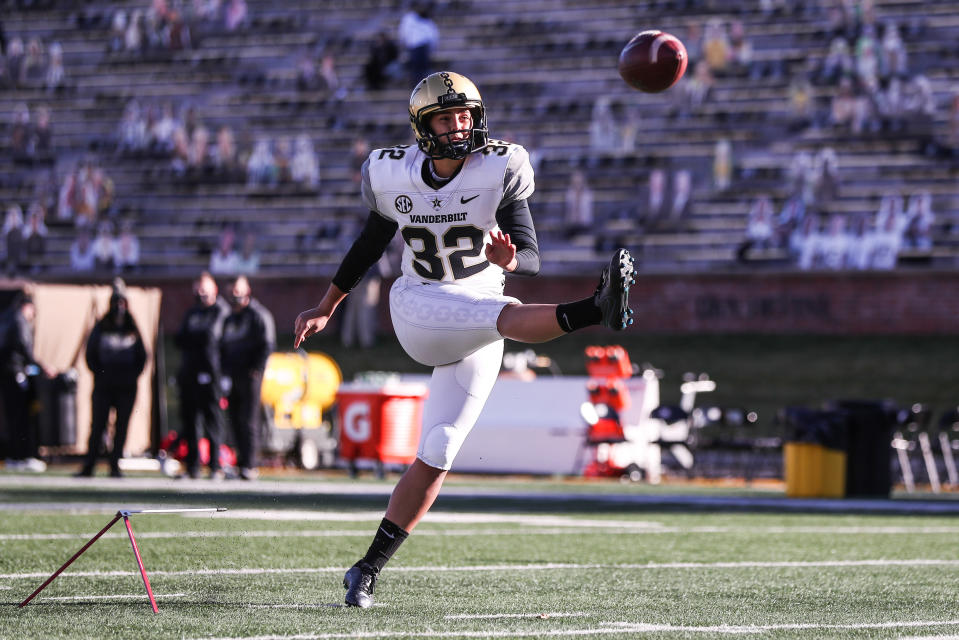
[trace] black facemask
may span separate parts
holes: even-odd
[[[198,292],[194,294],[194,298],[197,305],[204,306],[210,306],[216,302],[216,296],[208,297]]]

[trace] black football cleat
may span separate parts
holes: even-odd
[[[618,249],[612,257],[609,266],[604,268],[600,282],[595,294],[596,303],[602,314],[601,324],[610,329],[618,331],[624,330],[627,326],[633,323],[633,311],[629,306],[629,290],[631,285],[635,283],[635,272],[633,259],[627,249]]]
[[[378,569],[362,561],[357,563],[346,572],[343,582],[344,587],[347,591],[345,597],[345,603],[349,606],[363,608],[370,608],[373,603],[373,595],[378,574]]]

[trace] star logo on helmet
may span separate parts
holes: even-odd
[[[436,209],[440,209],[442,206],[442,202],[438,197],[434,197],[432,201],[432,206]]]

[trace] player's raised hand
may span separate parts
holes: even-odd
[[[295,321],[294,336],[294,349],[298,348],[305,339],[323,330],[329,321],[330,315],[324,311],[321,307],[314,307],[303,312],[298,315]]]
[[[491,242],[485,246],[485,256],[488,261],[499,266],[507,271],[513,271],[517,265],[515,258],[517,249],[512,243],[508,234],[504,234],[500,229],[496,231],[490,231]]]

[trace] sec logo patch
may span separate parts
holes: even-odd
[[[413,207],[413,203],[410,197],[404,195],[400,195],[396,197],[394,203],[395,207],[398,212],[403,214],[407,214],[411,211]]]

